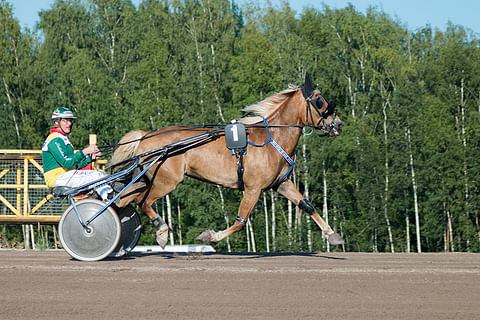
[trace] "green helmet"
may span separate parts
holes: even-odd
[[[77,117],[74,117],[73,113],[70,109],[63,107],[59,107],[54,110],[52,114],[52,120],[61,119],[74,119]]]

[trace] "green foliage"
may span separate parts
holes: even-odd
[[[380,10],[371,7],[364,16],[350,5],[342,9],[309,8],[298,14],[284,1],[280,8],[251,6],[240,8],[232,1],[176,0],[143,0],[137,9],[129,0],[57,0],[50,9],[41,12],[37,31],[21,30],[10,3],[0,0],[0,48],[4,54],[0,58],[0,108],[4,116],[0,120],[1,148],[39,148],[50,126],[50,114],[55,107],[64,106],[72,108],[78,117],[71,141],[78,147],[87,144],[88,133],[98,133],[100,144],[116,143],[124,133],[134,129],[150,130],[165,126],[225,122],[242,115],[241,109],[286,88],[289,83],[300,85],[307,71],[312,74],[315,84],[329,100],[337,101],[337,113],[346,124],[342,135],[334,139],[321,137],[316,133],[301,140],[299,145],[306,144],[306,155],[298,151],[294,180],[302,193],[308,189],[310,201],[322,212],[325,190],[330,225],[346,238],[345,250],[350,251],[401,251],[416,250],[415,196],[417,200],[422,251],[480,251],[480,162],[480,60],[479,39],[460,26],[450,25],[445,32],[434,31],[428,26],[412,33]],[[242,194],[238,191],[222,189],[188,178],[171,195],[174,239],[193,244],[197,235],[205,229],[223,229],[234,221]],[[275,197],[275,240],[270,236],[270,248],[279,251],[324,251],[327,247],[319,229],[298,210],[289,211],[286,201]],[[265,210],[262,197],[252,216],[257,251],[266,251]],[[247,251],[246,231],[230,236],[229,243],[233,251]],[[141,244],[154,244],[153,231],[144,216]],[[2,239],[21,239],[21,232],[10,226],[2,232]],[[271,225],[272,199],[267,193],[267,219]],[[166,211],[164,200],[156,203],[159,212]],[[227,242],[222,241],[216,250],[227,251]]]

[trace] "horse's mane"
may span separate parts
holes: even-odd
[[[289,85],[288,88],[265,99],[255,104],[245,107],[242,111],[249,113],[254,115],[244,117],[238,120],[245,124],[250,124],[257,123],[261,121],[274,113],[286,99],[290,97],[294,93],[298,91],[300,87],[292,85]]]

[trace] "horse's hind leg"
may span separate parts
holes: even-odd
[[[165,247],[168,241],[169,228],[167,224],[153,208],[153,205],[157,199],[162,198],[155,196],[150,196],[150,193],[148,194],[145,193],[138,196],[135,201],[141,208],[144,213],[150,218],[150,223],[155,230],[156,228],[156,240],[158,244],[163,248]]]
[[[286,180],[278,186],[276,191],[280,194],[311,215],[312,218],[320,228],[327,237],[330,244],[339,245],[344,244],[344,240],[322,219],[315,209],[308,200],[304,199],[303,195],[299,192],[291,180]]]
[[[136,197],[135,202],[140,206],[142,210],[150,219],[151,224],[156,230],[156,242],[163,248],[167,245],[169,229],[165,222],[152,207],[155,202],[156,201],[173,191],[183,179],[183,172],[180,170],[171,170],[171,173],[162,167],[154,177],[149,176],[148,178],[153,180],[153,185],[147,190]]]
[[[205,243],[218,242],[224,239],[234,233],[242,229],[245,225],[247,221],[261,194],[261,190],[245,190],[244,195],[239,207],[237,219],[233,225],[227,229],[217,232],[210,230],[206,230],[195,239],[199,240],[205,242]]]

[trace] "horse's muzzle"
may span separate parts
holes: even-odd
[[[344,125],[344,124],[342,121],[338,120],[332,120],[334,121],[330,124],[331,128],[329,132],[329,136],[334,137],[340,135],[343,129]]]

